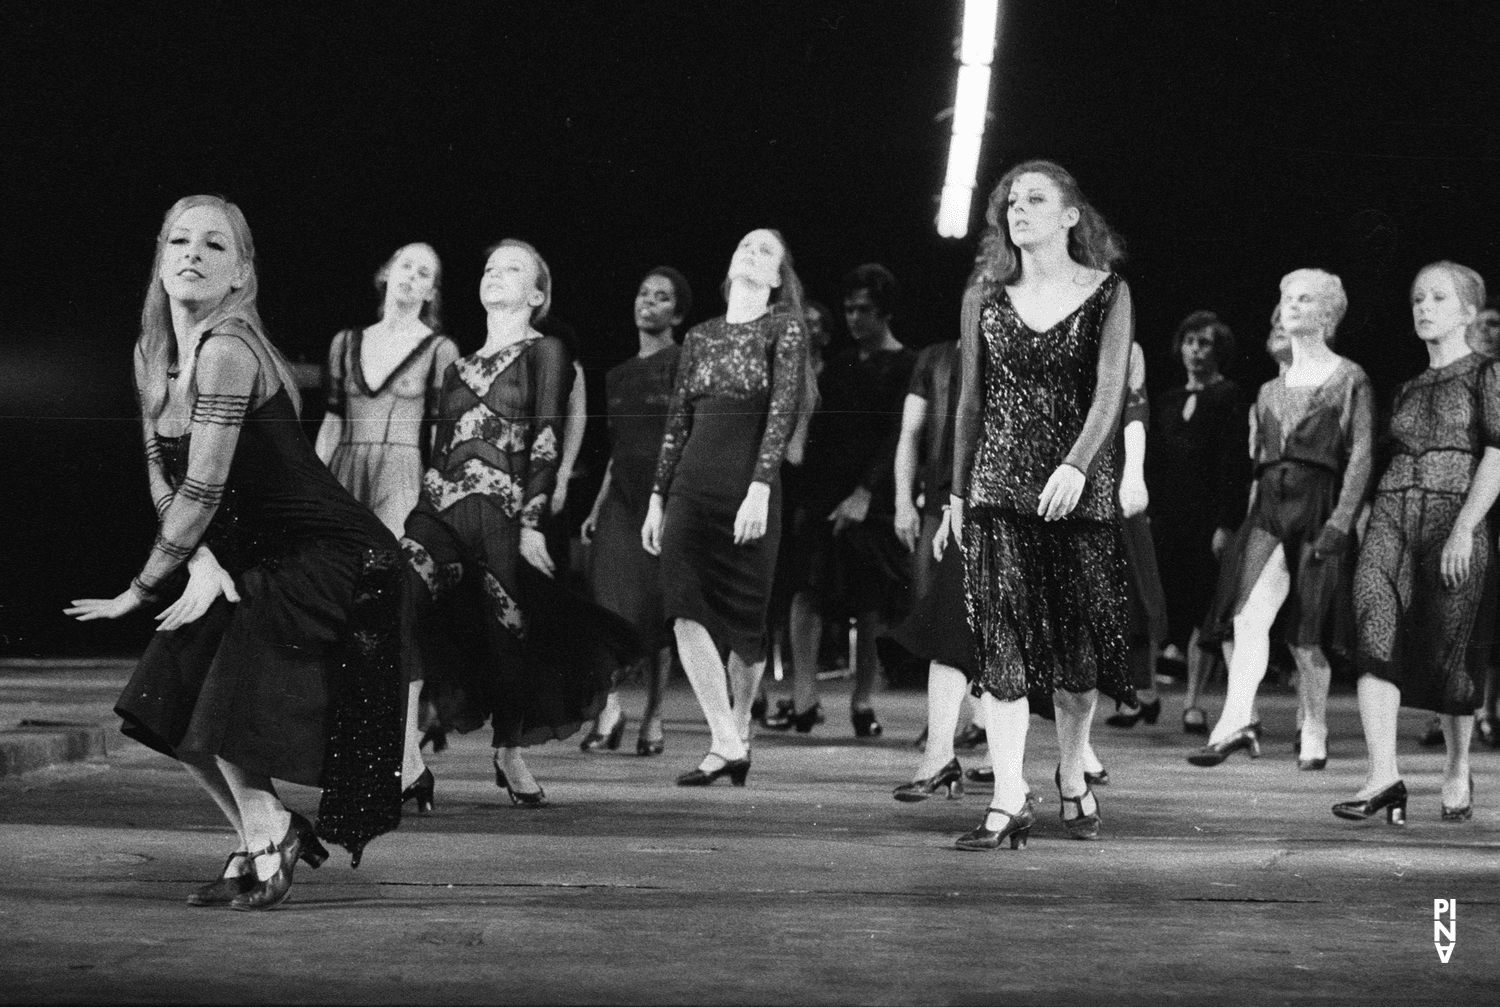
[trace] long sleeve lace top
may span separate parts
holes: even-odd
[[[1133,331],[1133,311],[1128,287],[1117,274],[1110,274],[1078,308],[1042,333],[1021,321],[1005,289],[989,295],[975,286],[965,293],[961,330],[962,377],[955,431],[953,493],[967,498],[970,505],[1006,509],[1030,516],[1035,514],[1041,491],[1059,464],[1074,466],[1087,476],[1084,493],[1071,519],[1113,520],[1117,512],[1112,477],[1114,440],[1123,407]]]
[[[775,483],[789,437],[798,416],[806,370],[806,331],[801,321],[789,312],[773,309],[753,321],[729,324],[722,316],[697,325],[689,332],[683,344],[665,431],[658,456],[653,492],[666,496],[676,488],[722,496],[742,495],[750,482]]]

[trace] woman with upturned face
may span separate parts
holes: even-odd
[[[1358,627],[1359,705],[1368,751],[1367,777],[1353,800],[1334,805],[1333,814],[1357,821],[1385,811],[1391,824],[1404,823],[1408,794],[1396,760],[1397,714],[1402,705],[1438,713],[1447,749],[1439,820],[1457,823],[1471,819],[1474,795],[1468,756],[1476,709],[1481,703],[1483,662],[1471,660],[1470,644],[1493,549],[1487,515],[1500,492],[1500,362],[1472,351],[1468,341],[1485,300],[1484,280],[1473,270],[1445,260],[1425,267],[1410,290],[1414,326],[1429,355],[1429,368],[1398,388],[1388,430],[1388,460],[1376,491],[1354,581],[1354,601]]]
[[[67,612],[83,621],[122,616],[159,599],[176,598],[157,616],[160,626],[117,705],[127,735],[182,762],[225,814],[238,838],[219,878],[191,893],[189,904],[263,911],[287,899],[299,859],[316,868],[328,857],[319,837],[347,846],[357,862],[365,842],[399,823],[401,745],[405,696],[400,631],[403,565],[392,534],[334,480],[300,430],[296,386],[284,360],[267,339],[256,306],[257,281],[251,232],[237,206],[214,196],[194,196],[174,204],[162,225],[135,354],[135,379],[142,410],[148,477],[160,524],[149,558],[129,589],[114,599],[77,600]],[[278,799],[272,779],[324,788],[316,827]]]
[[[724,776],[743,786],[750,768],[750,714],[767,656],[767,616],[781,530],[780,467],[803,404],[809,361],[800,287],[784,239],[774,230],[760,229],[746,234],[733,254],[725,284],[727,313],[692,328],[684,341],[653,489],[641,534],[645,551],[660,556],[667,619],[671,619],[680,657],[712,732],[711,745],[698,767],[677,778],[680,786],[705,786]]]
[[[1222,644],[1229,671],[1225,705],[1205,747],[1188,758],[1193,765],[1216,766],[1240,749],[1258,758],[1260,730],[1253,711],[1256,692],[1268,665],[1271,627],[1281,613],[1299,676],[1300,770],[1322,770],[1327,762],[1326,702],[1332,673],[1324,649],[1353,649],[1352,611],[1349,606],[1350,545],[1355,519],[1368,491],[1373,461],[1372,387],[1360,366],[1334,352],[1330,346],[1348,303],[1339,277],[1313,268],[1287,273],[1281,282],[1280,326],[1289,339],[1292,360],[1282,375],[1262,386],[1251,418],[1256,478],[1249,514],[1221,568],[1217,593],[1202,636],[1205,644]]]

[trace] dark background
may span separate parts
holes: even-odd
[[[716,290],[736,240],[754,226],[781,228],[811,294],[837,306],[839,275],[860,261],[886,262],[906,287],[895,331],[913,345],[956,336],[957,306],[975,242],[939,240],[932,224],[945,161],[960,3],[751,2],[553,3],[525,4],[10,4],[0,49],[0,277],[0,654],[130,652],[150,630],[145,619],[78,629],[58,614],[68,598],[118,593],[147,554],[152,525],[129,383],[129,355],[160,217],[177,197],[200,190],[228,195],[246,211],[259,245],[262,309],[273,336],[293,359],[319,361],[337,328],[373,320],[372,272],[402,242],[428,240],[444,258],[447,329],[470,351],[484,332],[476,291],[483,247],[503,235],[531,239],[552,264],[556,314],[578,328],[595,394],[606,368],[634,351],[631,302],[640,274],[660,262],[684,269],[699,294],[692,322],[722,311]],[[1246,351],[1229,372],[1251,389],[1274,372],[1260,350],[1282,273],[1311,264],[1339,272],[1352,299],[1339,348],[1367,368],[1383,395],[1425,364],[1404,299],[1417,267],[1447,257],[1496,276],[1499,143],[1495,50],[1500,13],[1492,2],[1247,4],[1005,1],[977,203],[1011,162],[1036,155],[1059,159],[1129,241],[1128,277],[1155,387],[1181,379],[1166,343],[1187,311],[1212,307],[1234,327]]]

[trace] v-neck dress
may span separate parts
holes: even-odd
[[[383,381],[372,387],[367,380],[362,363],[363,331],[357,328],[341,332],[334,338],[329,357],[328,411],[342,417],[341,437],[328,466],[342,485],[399,538],[407,516],[417,504],[437,399],[447,367],[460,356],[455,343],[436,332],[421,340]]]
[[[535,337],[510,345],[496,354],[464,356],[445,370],[437,407],[437,448],[424,476],[421,499],[407,519],[402,545],[411,567],[414,629],[423,670],[444,725],[465,732],[491,720],[495,747],[525,746],[568,737],[600,710],[615,671],[642,656],[638,636],[626,620],[565,590],[558,581],[539,572],[519,554],[522,529],[540,530],[556,483],[562,429],[574,364],[563,343],[555,337]]]
[[[1022,321],[1007,293],[971,289],[965,298],[962,337],[963,386],[954,442],[954,493],[965,497],[965,592],[976,648],[974,689],[1007,701],[1059,691],[1082,692],[1096,688],[1116,700],[1135,701],[1125,658],[1128,625],[1127,570],[1120,528],[1115,477],[1115,440],[1125,396],[1133,326],[1128,288],[1112,273],[1075,310],[1042,332]],[[1036,516],[1041,492],[1056,469],[1065,463],[1083,472],[1086,480],[1078,504],[1068,516],[1052,522]]]
[[[1348,543],[1356,515],[1367,494],[1373,467],[1373,390],[1362,368],[1342,357],[1321,385],[1290,387],[1282,375],[1261,386],[1254,412],[1256,477],[1254,502],[1221,566],[1216,594],[1200,639],[1209,648],[1233,638],[1233,620],[1245,604],[1276,548],[1282,547],[1293,584],[1279,617],[1288,645],[1325,647],[1352,654],[1355,642],[1352,596],[1353,551],[1351,547],[1319,557],[1313,548],[1326,526],[1342,534]]]

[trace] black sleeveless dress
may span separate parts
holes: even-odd
[[[316,456],[283,389],[244,417],[223,497],[203,539],[234,580],[242,601],[235,605],[220,597],[201,619],[173,631],[156,633],[116,706],[124,734],[169,756],[191,753],[218,756],[252,773],[323,789],[318,834],[352,850],[356,864],[365,842],[399,824],[401,755],[405,700],[400,621],[404,560],[391,533],[344,489]],[[154,446],[173,488],[181,491],[187,472],[189,435],[173,438],[156,435]]]

